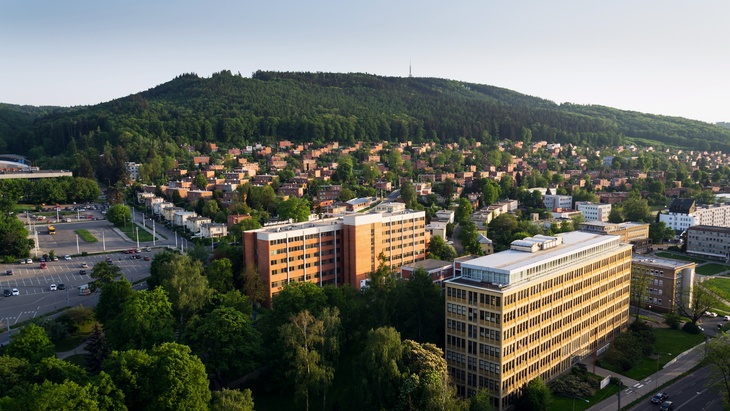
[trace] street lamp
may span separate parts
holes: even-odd
[[[670,356],[673,354],[666,352],[658,352],[660,353],[656,353],[656,365],[655,384],[655,390],[658,390],[658,382],[659,378],[658,369],[659,371],[658,364],[659,358],[660,358],[662,354],[668,355]]]
[[[139,249],[139,236],[138,231],[139,233],[139,228],[138,226],[134,228],[136,228],[136,237],[137,245],[137,249]]]

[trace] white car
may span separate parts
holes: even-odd
[[[29,258],[27,259],[26,260],[26,264],[32,264],[33,262],[34,261],[30,258]]]
[[[56,291],[57,289],[57,285],[55,284],[51,284],[50,287],[50,291]]]
[[[12,295],[15,296],[19,296],[20,294],[18,289],[17,288],[13,288],[12,291]]]
[[[64,260],[69,261],[73,260],[72,259],[70,255],[65,255],[64,258]]]
[[[723,317],[723,321],[730,321],[730,315],[726,315]]]
[[[88,268],[88,264],[85,262],[81,264],[81,268]]]

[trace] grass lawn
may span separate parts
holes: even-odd
[[[82,369],[86,369],[86,355],[82,354],[77,354],[66,358],[65,361],[72,363],[82,368]]]
[[[656,343],[654,351],[658,353],[663,353],[658,356],[654,356],[642,358],[631,370],[624,371],[619,368],[605,362],[605,361],[600,362],[602,367],[636,380],[640,380],[645,378],[657,371],[657,367],[661,368],[674,358],[683,352],[701,343],[704,339],[703,334],[689,334],[679,330],[675,330],[662,328],[653,330],[656,337]]]
[[[695,262],[696,263],[703,263],[707,262],[706,260],[687,256],[682,254],[677,253],[665,252],[657,252],[656,255],[660,257],[668,258],[678,260]]]
[[[129,224],[129,223],[125,226],[117,227],[128,236],[131,240],[136,241],[137,239],[137,233],[135,229],[137,227],[139,227],[139,242],[149,242],[153,241],[153,237],[150,233],[145,230],[140,226],[136,224]]]
[[[730,279],[718,278],[714,278],[701,282],[702,286],[713,292],[722,298],[730,301]]]
[[[65,339],[56,343],[55,348],[56,352],[63,352],[72,350],[79,346],[85,338],[91,334],[93,330],[94,322],[89,323],[84,325],[77,331],[71,334]]]
[[[98,241],[88,230],[84,229],[78,229],[74,231],[86,242],[93,243],[98,242]]]
[[[582,411],[591,407],[617,393],[619,389],[617,385],[609,384],[606,388],[596,391],[596,394],[590,398],[586,398],[588,402],[580,399],[576,399],[557,396],[553,396],[553,401],[550,410],[555,411],[571,410]]]
[[[700,266],[696,268],[696,273],[702,275],[714,275],[719,273],[730,269],[730,267],[723,264],[715,263],[709,263]]]

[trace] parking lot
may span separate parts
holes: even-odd
[[[98,298],[98,292],[86,297],[78,294],[78,287],[91,281],[89,275],[94,265],[98,263],[103,263],[107,257],[112,258],[112,262],[121,269],[123,276],[132,283],[148,276],[151,262],[143,259],[130,259],[128,254],[116,253],[79,257],[73,257],[71,261],[66,261],[61,257],[59,261],[48,262],[46,269],[41,269],[37,260],[32,264],[21,264],[3,265],[2,273],[9,269],[13,270],[13,276],[0,275],[0,289],[18,289],[19,296],[0,297],[0,330],[7,330],[8,326],[61,308],[80,304],[84,305],[93,306]],[[51,291],[50,284],[64,284],[65,290]],[[160,250],[154,250],[150,252],[143,252],[139,255],[151,257]],[[79,275],[81,269],[86,270],[87,275]],[[80,267],[85,262],[89,268]]]

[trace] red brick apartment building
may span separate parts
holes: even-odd
[[[428,236],[425,229],[425,211],[406,210],[404,204],[394,208],[392,203],[386,208],[376,207],[371,213],[359,213],[310,222],[278,225],[244,232],[243,239],[244,260],[246,264],[255,264],[267,291],[266,305],[270,307],[272,297],[281,290],[286,283],[308,281],[323,285],[350,284],[358,289],[365,287],[370,274],[378,268],[379,263],[378,256],[382,253],[393,269],[425,259]]]

